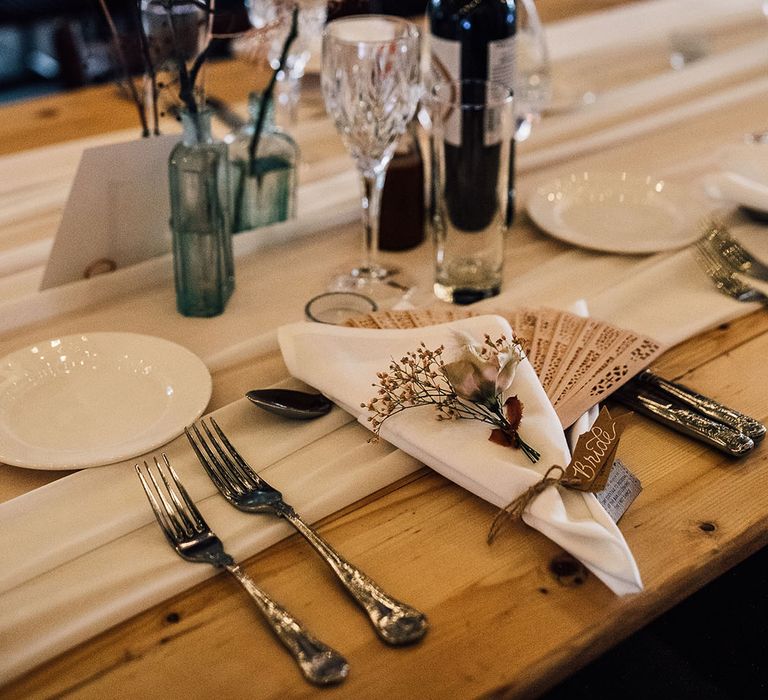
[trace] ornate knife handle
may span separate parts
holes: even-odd
[[[656,387],[668,395],[689,406],[700,413],[728,426],[748,436],[757,442],[765,436],[766,427],[752,417],[745,415],[710,398],[700,394],[683,385],[662,378],[647,371],[640,377],[642,381]]]
[[[422,639],[428,628],[426,616],[420,611],[393,598],[386,593],[369,577],[351,564],[339,554],[310,526],[301,519],[291,508],[287,507],[281,514],[301,533],[331,568],[353,598],[366,612],[377,634],[388,644],[397,646],[412,643]]]
[[[292,655],[306,678],[317,685],[331,685],[342,681],[348,676],[348,663],[342,655],[313,636],[281,606],[264,593],[255,583],[236,563],[223,565],[229,573],[233,575],[251,596],[275,634]]]
[[[670,403],[641,392],[634,392],[624,387],[614,394],[617,399],[640,412],[658,420],[674,430],[702,441],[732,456],[741,457],[755,448],[753,440],[735,429],[713,420],[690,409]]]

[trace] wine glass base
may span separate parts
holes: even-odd
[[[359,280],[382,280],[391,277],[400,271],[396,269],[389,269],[376,265],[374,266],[361,266],[353,268],[349,275],[349,277]]]
[[[399,270],[391,270],[379,267],[359,267],[348,273],[335,277],[329,286],[329,291],[340,292],[352,292],[364,295],[375,302],[379,310],[407,309],[414,307],[409,301],[417,288],[407,280],[395,279],[393,275],[398,274]]]

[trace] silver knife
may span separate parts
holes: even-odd
[[[728,426],[713,420],[686,407],[678,405],[671,401],[629,384],[614,392],[613,397],[632,408],[683,434],[690,436],[732,456],[740,457],[754,449],[754,442],[751,438]]]
[[[668,396],[704,415],[718,422],[726,425],[748,436],[755,442],[762,440],[766,432],[766,426],[755,419],[726,406],[683,385],[665,379],[648,370],[644,370],[633,381],[643,385],[650,386]]]

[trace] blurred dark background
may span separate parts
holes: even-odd
[[[98,0],[0,0],[0,103],[110,81],[115,75],[111,37]],[[427,0],[334,0],[330,7],[331,16],[363,12],[380,12],[410,16],[424,12]],[[141,65],[136,38],[136,0],[105,0],[123,40],[123,47],[134,71],[141,72]],[[217,11],[227,16],[227,21],[235,21],[245,15],[244,0],[216,0]],[[228,48],[226,41],[218,44],[213,56],[227,56]]]
[[[8,101],[86,85],[109,79],[113,70],[109,34],[97,0],[0,0],[0,101]],[[132,0],[108,0],[108,6],[123,29],[132,18]]]

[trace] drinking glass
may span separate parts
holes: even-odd
[[[271,25],[275,27],[268,37],[269,47],[267,53],[268,60],[274,71],[278,69],[283,45],[290,29],[291,17],[294,7],[298,8],[298,34],[289,49],[284,68],[278,73],[276,88],[276,100],[281,116],[281,122],[296,124],[301,82],[311,54],[313,39],[319,35],[326,21],[327,7],[327,0],[247,0],[250,20],[254,27],[259,28]]]
[[[357,15],[332,21],[326,27],[323,37],[321,82],[326,108],[360,173],[362,185],[363,251],[362,262],[349,272],[336,279],[332,287],[338,290],[359,291],[385,304],[394,291],[402,291],[402,286],[387,278],[392,274],[376,261],[381,193],[387,168],[392,158],[397,140],[405,131],[414,114],[420,94],[419,72],[420,52],[420,34],[413,24],[395,17],[375,15]]]
[[[507,227],[509,199],[510,153],[513,141],[514,119],[512,91],[506,85],[476,80],[465,80],[456,82],[441,82],[431,88],[424,101],[431,123],[430,145],[432,169],[431,190],[431,226],[435,248],[435,274],[434,293],[441,300],[461,304],[468,304],[498,294],[501,288],[505,237]]]
[[[533,126],[550,105],[552,98],[552,86],[551,67],[548,48],[543,29],[534,0],[521,0],[517,6],[517,27],[515,47],[515,59],[516,63],[514,79],[515,111],[516,126],[514,139],[519,142],[526,140],[529,136]]]

